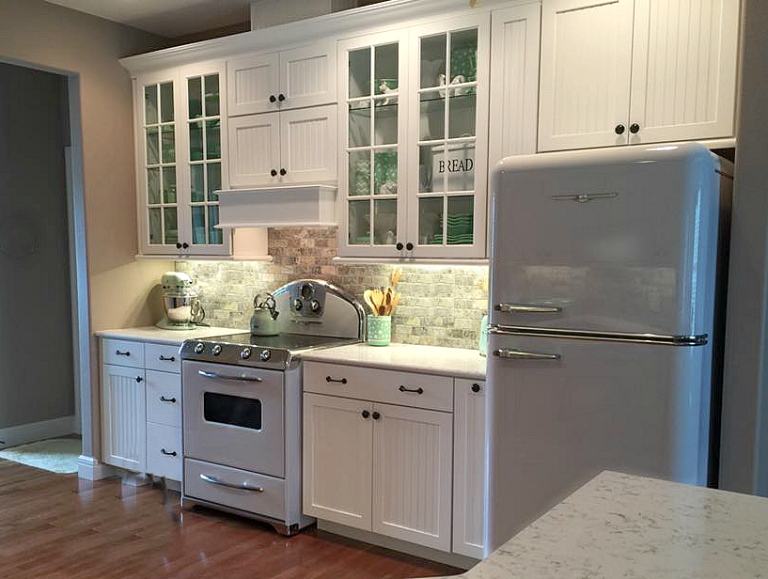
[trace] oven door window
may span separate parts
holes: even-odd
[[[260,400],[209,392],[204,392],[203,409],[204,418],[207,422],[222,424],[255,430],[261,430],[262,422],[262,405]]]

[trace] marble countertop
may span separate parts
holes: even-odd
[[[217,327],[207,327],[203,326],[199,327],[194,330],[169,330],[163,329],[153,326],[143,327],[97,331],[94,335],[105,338],[150,342],[171,345],[181,345],[186,339],[199,339],[236,333],[248,332],[248,330]]]
[[[768,499],[605,471],[518,534],[479,564],[459,577],[470,579],[647,579],[739,579],[768,577]]]
[[[392,343],[390,346],[378,347],[362,343],[320,350],[303,354],[301,360],[373,367],[377,368],[449,376],[479,380],[484,380],[486,375],[486,358],[481,356],[477,350]]]

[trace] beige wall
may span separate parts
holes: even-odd
[[[145,299],[162,272],[173,267],[170,262],[134,261],[137,250],[137,233],[131,93],[131,82],[128,72],[117,62],[120,57],[163,47],[168,43],[162,38],[38,0],[0,0],[0,59],[79,75],[82,119],[84,184],[90,299],[91,330],[149,324],[156,321]],[[93,403],[90,410],[94,426],[98,424],[98,403],[95,348],[92,344]],[[84,451],[98,448],[98,441],[92,441],[84,428]],[[83,413],[87,412],[87,400],[83,400]]]

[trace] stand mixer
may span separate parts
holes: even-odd
[[[205,319],[205,312],[200,302],[197,291],[193,287],[192,279],[185,273],[171,271],[164,274],[161,279],[162,289],[162,300],[165,316],[155,325],[159,328],[173,330],[193,330]]]

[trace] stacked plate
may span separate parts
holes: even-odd
[[[465,245],[473,243],[473,214],[462,214],[448,215],[447,220],[447,245]],[[443,244],[443,235],[440,233],[434,235],[432,243],[439,244]]]

